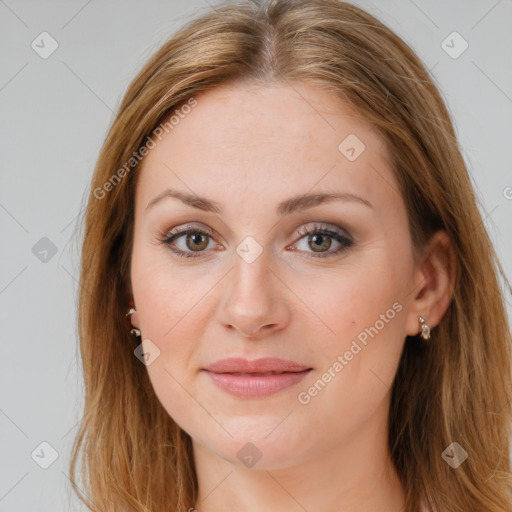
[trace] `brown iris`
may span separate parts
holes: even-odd
[[[317,248],[314,247],[310,241],[309,240],[308,245],[316,252],[323,252],[323,250],[328,250],[331,245],[331,238],[327,236],[319,234],[315,234],[309,239],[311,240],[315,240],[314,243],[317,244],[319,240],[320,242],[320,250],[317,251]],[[322,244],[322,240],[323,238],[323,242]]]
[[[200,251],[206,248],[208,244],[208,235],[197,233],[189,233],[186,237],[186,242],[187,248],[193,251]]]

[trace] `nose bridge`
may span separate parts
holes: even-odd
[[[231,283],[232,293],[242,300],[249,295],[256,297],[261,294],[261,298],[270,292],[269,287],[272,273],[269,267],[272,264],[271,259],[271,248],[264,244],[269,244],[271,239],[266,237],[264,233],[259,231],[253,236],[249,234],[243,237],[235,248],[236,254],[233,254],[233,263],[234,267],[231,273],[233,282]],[[247,219],[246,227],[251,222]]]
[[[277,328],[283,325],[287,316],[287,308],[283,297],[279,290],[279,283],[271,268],[270,251],[260,249],[260,254],[255,256],[256,247],[248,240],[240,244],[234,257],[233,266],[220,308],[220,320],[224,325],[233,327],[246,336],[256,336],[261,330],[267,332],[270,327]]]
[[[262,315],[272,299],[271,271],[269,267],[269,259],[266,251],[262,251],[255,259],[245,257],[244,254],[240,255],[240,252],[245,248],[241,243],[234,258],[234,268],[232,273],[231,292],[231,299],[234,305],[240,313],[244,312],[249,316],[255,316]],[[248,255],[253,249],[249,248]]]

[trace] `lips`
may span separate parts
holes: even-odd
[[[203,369],[215,373],[248,374],[257,374],[261,376],[263,374],[272,374],[288,372],[301,372],[312,368],[289,360],[285,360],[278,358],[262,358],[250,361],[243,358],[227,358],[215,362]]]
[[[263,376],[274,375],[284,373],[293,373],[291,372],[280,372],[275,371],[271,372],[267,372],[263,373],[255,372],[250,373],[244,372],[227,372],[233,375],[238,375],[243,376],[241,375],[250,376]],[[223,373],[227,373],[225,372],[223,372]]]
[[[249,361],[242,358],[228,358],[216,362],[203,369],[217,387],[223,391],[240,398],[251,399],[264,398],[297,384],[313,369],[292,361],[275,358],[265,358]]]

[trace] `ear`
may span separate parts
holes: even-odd
[[[447,310],[453,295],[457,266],[455,254],[451,239],[444,230],[439,230],[431,237],[419,261],[414,270],[413,288],[410,292],[413,296],[406,322],[406,334],[413,336],[421,332],[421,327],[418,319],[421,315],[430,329],[438,325]]]
[[[130,320],[132,327],[134,327],[138,329],[140,329],[140,325],[138,315],[139,314],[135,311],[135,312],[129,315]],[[133,308],[135,309],[135,307],[133,299],[132,299],[130,300],[129,301],[129,309]]]

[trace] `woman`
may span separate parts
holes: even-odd
[[[225,5],[188,23],[149,60],[127,91],[103,147],[92,179],[83,243],[79,324],[85,383],[85,411],[72,453],[71,476],[75,491],[92,511],[190,511],[259,510],[360,511],[510,511],[512,507],[509,450],[512,342],[497,274],[504,274],[486,233],[448,111],[423,64],[407,45],[379,21],[355,6],[334,0],[274,1],[258,5],[249,3]]]

